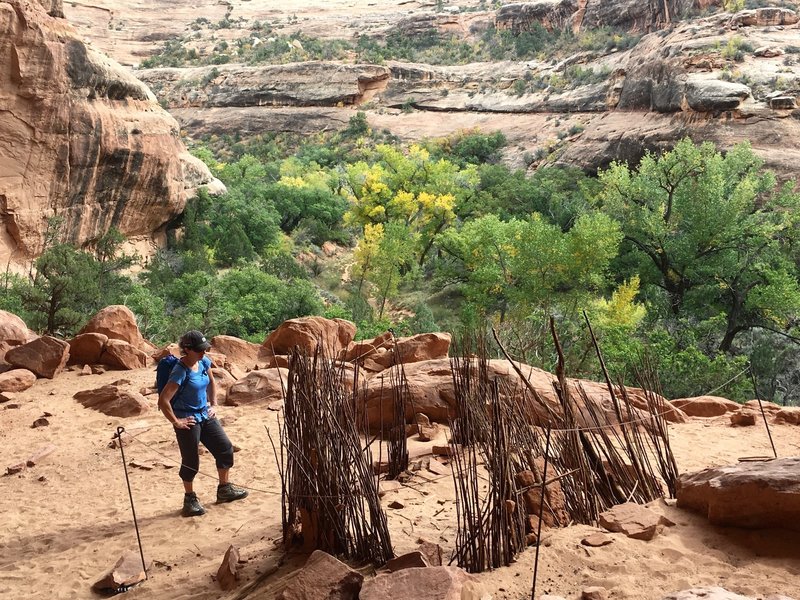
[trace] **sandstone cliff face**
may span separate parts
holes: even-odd
[[[164,229],[165,223],[181,212],[190,190],[186,186],[212,181],[208,170],[191,161],[179,139],[178,123],[161,109],[149,89],[117,64],[86,46],[64,20],[48,16],[44,7],[58,15],[61,3],[54,0],[40,4],[27,0],[0,0],[0,94],[0,216],[5,225],[0,232],[0,261],[21,262],[40,253],[46,220],[53,215],[63,216],[65,240],[78,245],[90,244],[113,226],[129,237],[152,238]]]
[[[581,52],[557,63],[548,60],[440,66],[394,62],[381,66],[310,63],[257,67],[234,65],[188,69],[156,69],[135,72],[163,99],[188,131],[196,135],[270,130],[303,132],[344,128],[354,108],[366,108],[371,123],[410,140],[424,135],[438,136],[475,126],[487,131],[502,129],[510,142],[506,160],[517,165],[572,164],[593,172],[616,160],[638,161],[646,150],[664,150],[684,136],[713,141],[724,148],[749,139],[757,153],[783,178],[796,176],[794,164],[800,160],[799,68],[786,57],[797,40],[796,12],[763,9],[730,15],[724,13],[677,24],[645,35],[632,49]],[[507,28],[523,27],[520,14],[546,22],[575,19],[576,14],[595,23],[612,19],[601,3],[554,0],[546,2],[506,5],[497,12],[498,27],[504,17]],[[658,3],[661,8],[619,0],[616,14],[631,28],[650,26],[682,6],[681,2]],[[735,42],[751,47],[738,61],[722,51]],[[568,80],[573,66],[593,75],[588,82]],[[566,83],[556,88],[549,82],[560,79]]]
[[[537,28],[570,28],[579,33],[605,26],[643,36],[634,48],[616,47],[579,52],[558,62],[550,59],[443,66],[390,62],[380,66],[316,62],[276,66],[230,65],[187,69],[156,69],[134,72],[152,88],[190,135],[284,131],[304,133],[345,128],[355,108],[366,112],[372,127],[387,129],[402,139],[448,135],[473,126],[485,131],[502,130],[509,140],[504,159],[514,166],[534,168],[549,164],[575,164],[591,172],[616,160],[637,161],[645,151],[667,149],[683,136],[712,141],[723,147],[749,139],[757,153],[784,178],[796,176],[794,166],[800,159],[799,66],[796,2],[782,2],[782,7],[747,10],[733,15],[721,11],[721,0],[542,0],[501,4],[497,10],[486,9],[490,3],[466,0],[438,11],[425,1],[374,0],[354,3],[307,0],[298,19],[290,9],[269,8],[244,0],[227,0],[228,19],[236,25],[223,28],[212,25],[191,43],[201,52],[211,51],[217,40],[237,41],[254,20],[267,20],[284,35],[295,31],[321,38],[385,37],[390,34],[411,37],[434,31],[476,42],[490,26],[518,33]],[[151,11],[149,23],[140,0],[113,9],[110,0],[97,0],[91,6],[114,13],[113,21],[95,23],[99,41],[121,57],[129,52],[122,39],[155,47],[154,34],[178,37],[199,13],[188,11],[188,0],[173,0],[175,20],[166,21]],[[197,0],[193,5],[207,11],[211,22],[217,18],[209,0]],[[738,59],[724,53],[740,42],[750,48]],[[66,4],[65,12],[83,17],[85,6]],[[119,47],[105,38],[114,35]]]

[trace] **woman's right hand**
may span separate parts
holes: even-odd
[[[190,416],[191,417],[181,418],[177,419],[173,424],[176,429],[190,429],[195,423],[194,417]]]

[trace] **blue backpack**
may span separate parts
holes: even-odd
[[[159,395],[169,381],[170,375],[175,365],[180,362],[180,359],[172,354],[168,354],[158,362],[156,370],[156,388]],[[177,394],[180,392],[180,388]]]
[[[156,388],[159,395],[162,391],[169,381],[170,376],[173,369],[176,364],[180,364],[184,370],[188,370],[181,362],[179,358],[170,353],[165,356],[158,362],[156,370]],[[208,371],[205,359],[201,363],[202,375],[206,375]],[[184,379],[175,395],[176,398],[181,392],[188,379]]]

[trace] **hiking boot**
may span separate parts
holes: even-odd
[[[189,517],[203,515],[206,511],[200,503],[195,492],[186,493],[184,497],[184,502],[182,512],[182,516]]]
[[[248,497],[248,491],[231,483],[218,485],[217,492],[217,503],[221,503],[230,502]]]

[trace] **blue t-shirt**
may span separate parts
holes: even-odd
[[[193,417],[198,423],[208,419],[207,388],[210,382],[210,378],[208,372],[211,366],[211,360],[204,356],[197,364],[198,369],[196,372],[188,368],[181,362],[176,363],[169,376],[169,381],[178,385],[180,389],[171,400],[171,406],[176,417],[180,418]]]

